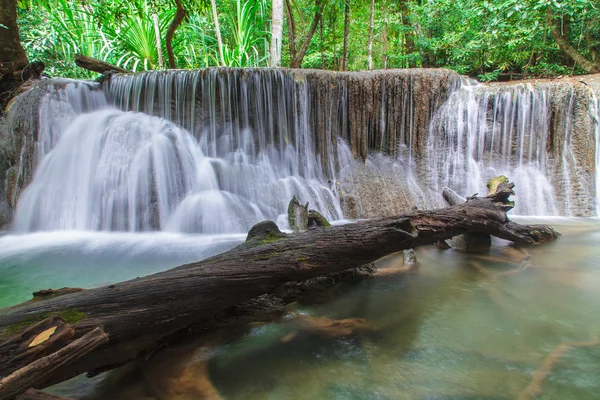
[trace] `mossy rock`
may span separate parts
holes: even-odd
[[[309,226],[311,225],[315,225],[321,227],[330,227],[331,225],[329,221],[321,214],[318,211],[314,210],[310,210],[308,213],[308,222]]]
[[[503,175],[492,178],[487,183],[488,192],[487,195],[489,196],[495,193],[499,185],[503,183],[509,183],[509,179],[506,176]]]

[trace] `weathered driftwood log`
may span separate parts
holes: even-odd
[[[122,68],[100,60],[80,54],[76,54],[75,59],[76,65],[82,68],[95,72],[102,74],[109,72],[128,73],[132,72]]]
[[[41,334],[48,326],[36,324],[53,316],[61,318],[74,332],[68,339],[65,334],[60,341],[66,349],[78,339],[99,327],[107,334],[107,342],[72,361],[58,366],[35,382],[28,379],[23,391],[30,387],[40,389],[87,371],[93,374],[111,369],[152,352],[190,325],[214,326],[218,317],[240,303],[267,293],[272,293],[288,281],[300,281],[365,265],[388,254],[432,243],[470,232],[482,232],[521,244],[541,243],[555,239],[558,235],[551,227],[542,225],[528,226],[513,223],[506,216],[508,199],[512,192],[513,184],[500,184],[493,195],[482,198],[473,197],[465,203],[437,210],[417,211],[393,217],[382,218],[289,235],[281,233],[273,222],[263,222],[252,228],[245,243],[229,251],[205,260],[178,267],[164,272],[112,285],[27,303],[9,308],[0,314],[0,336],[9,339],[0,348],[0,376],[6,377],[40,359],[56,352],[54,347],[41,343],[35,357],[31,357],[32,336]],[[0,394],[0,399],[11,398]]]

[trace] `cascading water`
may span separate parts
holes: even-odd
[[[452,94],[448,102],[438,111],[430,130],[427,155],[434,190],[439,193],[445,185],[465,195],[471,195],[482,192],[487,181],[494,176],[503,175],[509,176],[523,190],[519,191],[515,213],[529,215],[554,215],[558,214],[554,199],[554,190],[548,179],[547,144],[550,120],[550,99],[547,90],[536,90],[530,85],[516,85],[507,89],[474,85],[468,85]]]
[[[55,85],[51,85],[41,101],[39,109],[39,126],[35,148],[35,159],[38,164],[58,142],[62,135],[76,117],[81,114],[106,107],[107,103],[105,95],[100,91],[98,85],[83,81],[69,80],[57,80]]]
[[[595,179],[596,185],[595,185],[596,215],[600,215],[600,143],[600,101],[599,97],[600,91],[600,87],[590,89],[590,115],[593,121],[595,141]]]
[[[36,152],[43,159],[31,184],[20,198],[14,227],[22,231],[69,229],[125,231],[159,230],[215,234],[247,231],[252,225],[266,219],[277,220],[286,227],[285,211],[290,198],[294,196],[320,210],[330,221],[343,217],[339,204],[328,184],[319,162],[312,152],[313,144],[303,116],[302,88],[280,72],[274,71],[270,77],[252,76],[242,82],[240,92],[236,94],[232,84],[211,73],[200,81],[200,73],[172,73],[139,75],[133,79],[116,76],[107,91],[110,99],[125,112],[109,106],[101,91],[102,101],[73,101],[73,90],[86,91],[79,99],[87,99],[91,85],[72,86],[50,91],[41,109],[55,110],[53,119],[45,119],[47,112],[40,113],[40,126]],[[279,95],[288,97],[279,107],[279,115],[273,115],[272,80],[278,80]],[[200,85],[201,105],[196,108],[196,85]],[[177,100],[171,104],[172,89]],[[284,108],[288,105],[295,108],[289,112]]]
[[[14,226],[21,231],[72,229],[119,231],[163,231],[218,234],[244,231],[260,220],[271,219],[286,227],[285,210],[292,195],[316,208],[330,220],[393,214],[413,208],[429,208],[444,205],[439,192],[447,185],[466,196],[484,192],[487,179],[504,173],[519,185],[515,214],[540,215],[595,215],[598,211],[599,138],[597,87],[590,87],[584,94],[573,82],[478,85],[444,71],[409,70],[358,74],[313,71],[208,69],[197,71],[171,71],[112,77],[103,84],[69,81],[53,82],[40,104],[38,136],[35,140],[36,178],[20,197]],[[591,149],[589,135],[594,135]]]

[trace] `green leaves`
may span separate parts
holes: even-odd
[[[546,75],[582,73],[563,53],[550,34],[549,26],[557,26],[568,41],[585,57],[590,60],[600,57],[600,6],[596,0],[391,0],[375,0],[373,57],[376,68],[433,67],[448,67],[484,80],[494,79],[507,72]],[[45,60],[48,74],[77,77],[94,77],[89,73],[73,64],[74,53],[81,53],[136,71],[160,68],[167,60],[165,37],[175,11],[174,0],[19,0],[21,35],[24,47],[30,58]],[[226,66],[251,67],[268,65],[271,0],[216,0],[223,39],[223,54]],[[183,0],[188,15],[174,35],[173,44],[177,65],[186,68],[199,68],[223,64],[220,59],[211,10],[208,0]],[[304,57],[304,67],[336,69],[340,67],[343,49],[345,0],[327,0],[322,19]],[[370,0],[351,0],[348,48],[348,65],[351,70],[366,68]],[[300,41],[314,14],[317,0],[289,0],[296,22],[296,42]],[[282,61],[289,60],[288,37],[284,31]]]
[[[229,43],[224,43],[223,55],[227,66],[236,67],[247,67],[258,66],[267,64],[268,56],[266,52],[262,53],[261,49],[266,49],[268,45],[266,38],[268,34],[260,28],[257,16],[265,18],[266,2],[263,0],[250,0],[248,1],[236,0],[234,12],[227,14],[231,33]]]
[[[74,66],[74,55],[78,53],[103,60],[130,70],[137,71],[161,68],[160,60],[165,64],[167,59],[165,38],[167,30],[176,12],[171,0],[129,0],[125,2],[115,0],[30,0],[20,2],[20,14],[21,35],[25,50],[32,59],[43,59],[47,66],[46,71],[51,75],[91,78],[95,75]],[[222,29],[226,40],[224,52],[227,56],[227,64],[231,66],[266,66],[268,55],[268,23],[270,16],[268,0],[237,1],[232,4],[224,1],[220,7],[225,13]],[[197,68],[220,64],[216,58],[217,50],[213,29],[205,12],[209,11],[204,0],[189,0],[185,2],[189,14],[173,38],[173,45],[178,65],[187,68]]]

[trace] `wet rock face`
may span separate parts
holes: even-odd
[[[353,196],[361,218],[381,216],[409,210],[415,206],[426,209],[443,205],[440,194],[444,187],[450,187],[463,197],[485,192],[487,179],[505,173],[522,189],[516,199],[515,214],[542,215],[591,216],[598,213],[598,181],[597,160],[600,147],[596,139],[600,136],[600,74],[582,77],[548,80],[537,80],[484,85],[465,85],[451,93],[447,101],[434,112],[427,132],[420,131],[393,159],[385,161],[376,152],[371,152],[363,168],[356,167],[343,169],[339,175],[344,191]]]
[[[0,118],[0,175],[3,179],[3,183],[0,189],[0,226],[5,226],[11,222],[13,211],[16,206],[19,196],[24,188],[31,182],[34,170],[34,151],[37,138],[40,103],[45,91],[45,86],[44,82],[39,82],[26,92],[18,96],[9,106],[6,115]]]
[[[464,78],[452,71],[443,69],[415,69],[357,72],[337,72],[318,70],[286,69],[221,69],[212,68],[194,71],[171,71],[125,76],[113,76],[102,84],[102,89],[117,106],[125,110],[140,111],[168,119],[185,128],[197,137],[211,135],[219,139],[206,146],[206,152],[211,156],[220,153],[221,147],[235,146],[264,148],[267,143],[279,148],[293,143],[297,149],[310,149],[312,156],[319,160],[325,176],[332,178],[339,164],[337,144],[340,137],[349,143],[352,155],[363,160],[371,153],[384,153],[395,157],[407,148],[424,149],[430,117]],[[249,128],[253,133],[253,143],[248,143],[243,132]],[[305,176],[313,172],[305,169],[300,171]]]
[[[335,148],[335,141],[337,137],[343,138],[350,146],[353,156],[365,160],[370,153],[383,153],[397,158],[407,147],[419,153],[424,149],[431,117],[441,104],[445,102],[450,92],[456,89],[461,83],[462,77],[450,70],[440,69],[405,69],[379,71],[338,73],[316,70],[291,70],[296,80],[306,82],[310,108],[310,127],[314,137],[318,138],[321,159],[326,160],[328,155],[324,153],[330,141]]]
[[[9,168],[9,158],[8,154],[9,148],[8,141],[9,137],[8,128],[5,119],[0,116],[0,176],[5,177]],[[12,211],[8,203],[7,195],[6,194],[7,182],[5,181],[0,187],[0,226],[5,225],[12,217]]]

